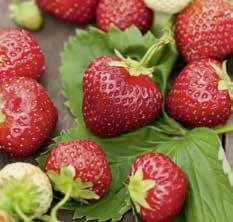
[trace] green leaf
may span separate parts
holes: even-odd
[[[219,221],[224,222],[228,222],[232,221],[233,215],[233,187],[232,172],[227,161],[220,141],[217,135],[211,130],[203,128],[198,128],[187,133],[185,137],[180,139],[174,140],[164,144],[156,151],[162,152],[170,156],[185,172],[189,180],[189,194],[185,209],[185,215],[186,221],[193,222]]]

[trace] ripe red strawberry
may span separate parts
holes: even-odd
[[[135,61],[130,60],[126,60],[126,62],[115,56],[104,56],[96,59],[91,63],[84,74],[83,87],[84,94],[83,97],[83,114],[86,125],[90,130],[101,137],[114,136],[125,132],[130,131],[152,122],[158,115],[161,109],[162,103],[162,96],[160,90],[153,81],[149,78],[145,72],[150,71],[142,67],[141,69],[134,69]]]
[[[5,76],[9,77],[14,76],[24,76],[33,78],[39,80],[43,75],[45,71],[45,60],[41,50],[36,40],[33,35],[23,29],[11,28],[0,29],[0,77]]]
[[[232,18],[233,5],[229,1],[225,0],[195,0],[193,4],[192,4],[179,14],[177,18],[176,29],[176,38],[180,51],[184,58],[188,61],[194,60],[202,58],[207,58],[222,59],[227,56],[233,53],[233,16]]]
[[[10,78],[1,78],[0,81],[0,149],[8,153],[13,156],[20,157],[28,156],[36,152],[49,136],[56,125],[57,119],[57,111],[43,87],[36,81],[30,78],[24,77],[12,77]]]
[[[75,180],[80,179],[82,183],[88,182],[93,185],[87,189],[94,192],[98,197],[97,199],[101,197],[109,190],[111,183],[112,179],[111,172],[110,168],[104,153],[100,147],[95,143],[91,141],[85,140],[72,140],[74,141],[69,141],[58,144],[51,152],[47,160],[45,169],[48,171],[54,171],[59,173],[63,166],[70,167],[74,169],[74,176]],[[81,197],[78,197],[78,199],[85,199],[85,196]]]
[[[91,21],[94,17],[96,12],[96,8],[98,3],[98,0],[36,0],[39,6],[46,11],[51,14],[61,19],[81,25],[83,25]]]
[[[114,25],[123,30],[133,25],[137,27],[144,33],[150,29],[152,25],[153,17],[153,13],[145,4],[143,0],[100,0],[99,3],[97,10],[97,26],[101,29],[106,32],[108,31],[111,25]]]
[[[231,112],[231,100],[229,92],[231,88],[231,82],[226,72],[218,61],[209,59],[204,59],[192,62],[185,67],[176,80],[167,97],[166,106],[168,112],[171,116],[187,125],[194,126],[200,126],[213,127],[226,122],[230,116]]]
[[[132,200],[135,206],[143,221],[148,222],[171,222],[180,212],[184,204],[187,195],[188,183],[186,177],[181,169],[168,157],[163,154],[155,153],[149,153],[138,157],[133,164],[130,175],[130,180],[128,188]]]

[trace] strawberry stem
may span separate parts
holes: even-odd
[[[51,212],[51,216],[52,222],[59,222],[58,218],[57,217],[57,213],[60,208],[65,205],[66,202],[70,199],[73,187],[72,188],[72,184],[70,184],[68,188],[67,192],[63,199],[59,202],[57,204],[52,210]]]
[[[163,46],[171,42],[170,34],[168,35],[167,31],[166,34],[162,37],[160,38],[162,39],[158,39],[158,40],[155,44],[151,46],[140,62],[140,65],[146,67],[156,52],[158,52],[161,48],[162,50]]]
[[[217,134],[221,135],[222,134],[233,132],[233,125],[228,125],[221,127],[217,128],[214,130]]]
[[[144,56],[140,62],[140,65],[146,67],[156,52],[157,52],[167,44],[168,44],[174,41],[172,29],[174,22],[174,18],[172,17],[169,21],[165,28],[164,27],[164,32],[163,36],[159,39],[158,40],[155,44],[151,46]]]
[[[25,222],[32,222],[32,221],[29,217],[24,214],[18,204],[19,203],[14,203],[14,205],[13,206],[15,211],[20,218],[21,219]]]

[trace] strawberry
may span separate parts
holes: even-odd
[[[195,0],[193,4],[188,7],[178,15],[176,25],[176,39],[181,53],[186,60],[190,61],[203,58],[222,59],[229,55],[233,53],[233,16],[232,18],[233,5],[226,0]]]
[[[145,4],[150,8],[155,11],[163,12],[165,13],[172,14],[177,13],[183,10],[191,1],[192,0],[144,0]]]
[[[115,136],[136,129],[152,122],[158,117],[162,106],[162,95],[160,90],[154,81],[152,81],[154,68],[147,68],[146,66],[154,55],[156,53],[167,44],[174,40],[170,31],[166,29],[164,34],[156,43],[152,45],[141,60],[142,61],[137,61],[130,58],[125,58],[115,49],[116,56],[104,56],[94,59],[85,71],[83,79],[83,115],[86,125],[92,132],[101,137]]]
[[[51,152],[47,160],[45,168],[56,190],[62,192],[60,193],[66,194],[65,199],[60,202],[63,203],[72,198],[78,201],[85,202],[89,200],[97,200],[101,198],[109,189],[111,184],[112,178],[111,171],[108,163],[104,153],[100,147],[95,143],[91,141],[85,140],[73,140],[71,141],[63,142],[55,146],[55,147]],[[56,206],[52,212],[52,217],[56,218],[57,210]],[[59,208],[60,206],[59,202],[58,204]]]
[[[36,40],[33,35],[23,29],[11,28],[0,29],[0,77],[5,76],[9,77],[14,76],[24,76],[33,78],[39,80],[43,75],[45,71],[45,61],[44,56]]]
[[[171,89],[167,97],[166,104],[167,111],[171,116],[189,126],[195,126],[214,127],[220,124],[224,124],[230,116],[231,112],[231,102],[232,86],[230,79],[227,74],[224,67],[218,61],[210,59],[200,59],[202,60],[197,60],[190,63],[182,70]]]
[[[96,59],[91,63],[84,74],[83,87],[84,94],[83,97],[83,114],[86,125],[92,132],[102,137],[115,136],[124,132],[131,131],[154,121],[160,112],[162,104],[162,94],[156,84],[141,70],[137,73],[124,67],[120,67],[121,59],[115,56],[104,56]]]
[[[10,217],[13,219],[9,221],[33,221],[28,218],[36,218],[41,216],[46,213],[49,209],[51,205],[53,198],[52,187],[48,178],[47,175],[38,168],[36,166],[26,163],[17,162],[6,166],[0,171],[0,210],[0,218],[2,217],[8,221],[7,218]],[[24,218],[21,216],[24,215]]]
[[[12,77],[10,78],[1,78],[0,81],[0,149],[16,157],[23,157],[28,156],[36,152],[49,136],[56,125],[57,119],[57,111],[45,90],[37,81],[26,77]]]
[[[96,16],[97,25],[99,28],[106,32],[108,31],[111,25],[114,25],[123,30],[133,25],[137,27],[144,33],[148,31],[151,28],[153,20],[153,12],[148,8],[146,6],[143,0],[100,0],[99,3],[97,10],[97,18]]]
[[[49,13],[63,20],[79,24],[79,25],[83,25],[89,22],[93,19],[95,15],[98,2],[98,0],[36,0],[36,1],[40,7]]]
[[[143,221],[148,222],[171,222],[180,212],[184,204],[187,195],[188,183],[185,175],[181,169],[168,157],[163,154],[157,153],[147,153],[147,154],[140,156],[134,161],[130,174],[130,179],[128,187],[129,193],[138,213],[139,213]]]

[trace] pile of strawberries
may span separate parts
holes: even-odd
[[[226,123],[231,113],[231,101],[233,97],[233,85],[227,73],[226,62],[222,64],[222,60],[233,53],[233,6],[225,0],[196,0],[178,14],[176,21],[176,40],[179,51],[187,63],[166,96],[162,94],[159,88],[151,78],[154,70],[146,66],[155,53],[159,50],[161,45],[169,44],[172,36],[168,32],[150,48],[141,61],[126,58],[118,52],[113,56],[106,55],[95,59],[86,69],[83,80],[83,116],[87,127],[93,133],[100,137],[111,137],[140,128],[156,120],[164,104],[170,116],[189,127],[213,127]],[[3,211],[2,216],[13,218],[17,221],[31,221],[36,219],[57,222],[57,210],[61,207],[70,199],[86,203],[96,201],[106,194],[110,188],[112,180],[111,168],[101,147],[91,140],[73,140],[58,144],[50,153],[45,165],[45,170],[50,179],[42,172],[34,169],[31,165],[23,165],[21,175],[17,176],[17,164],[6,166],[0,173],[0,196],[5,198],[5,205],[0,203],[0,207]],[[43,75],[45,70],[44,57],[34,37],[26,31],[19,29],[9,28],[0,30],[0,149],[16,157],[23,157],[31,155],[36,152],[52,133],[57,121],[57,110],[41,85],[37,82]],[[129,175],[128,190],[135,208],[144,222],[171,222],[181,211],[187,196],[188,188],[188,180],[185,174],[169,157],[159,153],[149,153],[138,157],[134,162]],[[62,19],[82,25],[92,21],[95,17],[98,28],[106,32],[112,24],[123,30],[133,25],[137,26],[143,34],[151,28],[153,19],[153,12],[145,4],[143,0],[51,0],[37,0],[38,5],[46,11]],[[51,182],[55,190],[64,194],[64,199],[53,208],[50,215],[44,215],[48,210],[52,201]],[[47,203],[45,209],[37,193],[46,191],[48,196],[42,200]],[[35,198],[40,207],[28,204],[27,198]],[[30,179],[33,175],[28,173],[31,166],[38,177],[34,180]],[[27,181],[34,184],[29,186],[25,185],[25,178],[29,178]],[[40,191],[38,184],[48,184]],[[13,192],[22,192],[16,198]],[[13,175],[19,182],[12,180]]]

